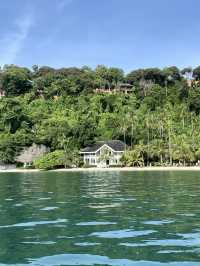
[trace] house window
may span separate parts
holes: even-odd
[[[91,159],[91,164],[95,164],[95,162],[96,164],[95,159]]]
[[[89,159],[86,158],[85,161],[86,164],[89,164]]]

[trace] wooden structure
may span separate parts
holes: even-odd
[[[119,84],[113,87],[109,88],[97,88],[93,91],[96,93],[108,93],[113,94],[118,93],[122,93],[126,94],[134,92],[133,91],[133,85],[132,85],[128,83],[122,83],[120,84]]]

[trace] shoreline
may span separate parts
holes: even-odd
[[[150,171],[191,171],[195,170],[196,171],[200,171],[200,166],[187,166],[183,167],[169,166],[165,167],[161,166],[157,167],[152,166],[150,167],[124,167],[98,168],[82,168],[64,169],[58,169],[52,170],[50,171],[63,172],[81,172],[79,171],[88,172],[107,172],[118,171],[125,172]]]
[[[60,169],[56,169],[47,171],[38,169],[16,169],[0,170],[0,173],[25,173],[44,172],[106,172],[119,171],[123,172],[152,171],[200,171],[200,166],[179,166],[181,167],[173,166],[169,166],[163,167],[165,166],[161,166],[155,167],[157,166],[152,166],[150,167],[123,167],[103,168],[77,168],[69,168],[65,169],[65,168]]]

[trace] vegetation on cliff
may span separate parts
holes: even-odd
[[[24,148],[33,144],[44,145],[50,148],[51,153],[45,156],[54,158],[54,155],[60,155],[63,165],[67,166],[68,162],[75,163],[66,154],[76,154],[79,149],[98,140],[121,139],[131,148],[123,158],[123,164],[128,165],[159,165],[176,163],[187,164],[196,164],[200,158],[200,66],[195,69],[186,68],[181,71],[176,67],[169,67],[161,70],[157,68],[141,69],[133,71],[125,75],[122,69],[114,68],[108,68],[104,66],[98,66],[94,71],[88,67],[55,69],[48,67],[42,67],[34,66],[32,70],[12,65],[3,68],[0,72],[0,90],[6,94],[0,100],[0,161],[7,163],[15,162],[16,158]],[[123,83],[131,84],[133,88],[131,93],[125,94],[119,91],[114,93],[110,92],[114,88]],[[103,88],[109,92],[99,93],[94,91],[98,88]],[[42,164],[42,160],[35,165]]]

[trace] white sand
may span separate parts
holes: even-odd
[[[106,168],[79,168],[63,169],[59,169],[51,170],[51,172],[94,172],[122,171],[166,171],[200,171],[200,166],[195,166],[181,167],[183,166],[178,167],[174,166],[170,167],[171,166],[163,167],[155,167],[151,166],[153,167],[126,167]],[[38,172],[42,170],[36,169],[10,169],[8,170],[0,170],[0,173],[7,173],[11,172],[16,173],[23,173]]]
[[[18,168],[16,169],[12,169],[4,170],[0,170],[0,173],[10,173],[8,172],[18,173],[16,172],[23,173],[34,172],[38,172],[41,170],[37,169],[24,169]]]
[[[155,167],[151,166],[153,167],[125,167],[107,168],[82,168],[64,169],[59,169],[53,170],[51,171],[63,172],[67,172],[88,171],[94,171],[98,172],[105,171],[178,171],[189,171],[187,170],[191,171],[195,170],[196,171],[200,171],[200,166],[177,167],[175,166],[169,167],[171,166],[163,167]]]

